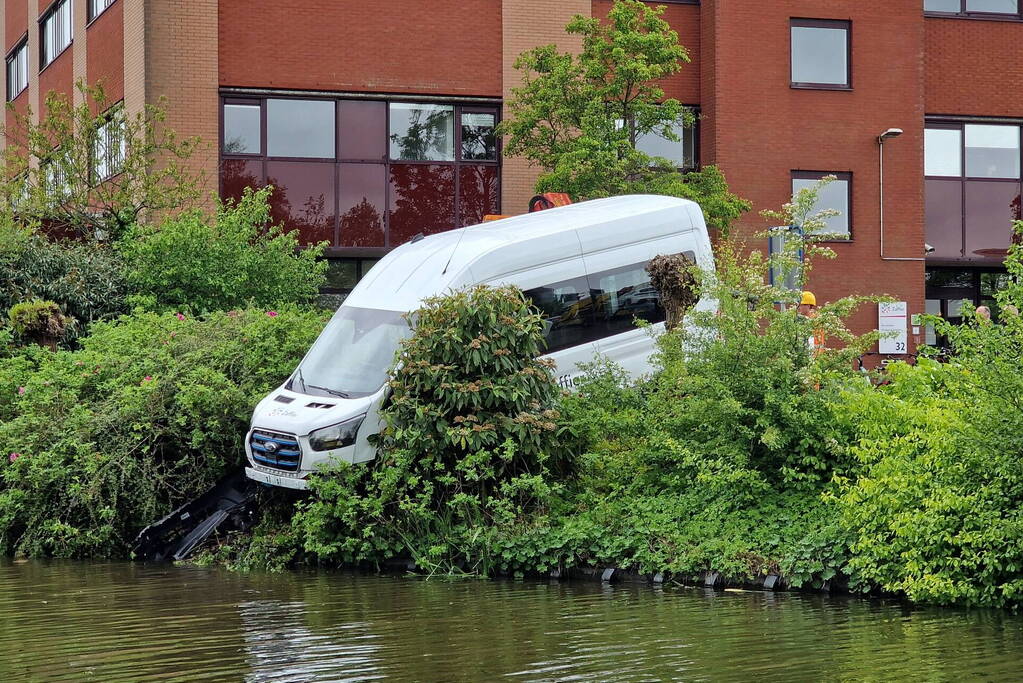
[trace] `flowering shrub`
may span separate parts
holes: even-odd
[[[34,347],[0,362],[0,453],[10,454],[0,461],[0,552],[71,557],[123,555],[139,529],[203,490],[228,470],[243,463],[242,441],[254,404],[290,373],[326,321],[323,312],[286,307],[270,318],[262,308],[200,317],[141,314],[95,325],[79,351],[48,352]]]

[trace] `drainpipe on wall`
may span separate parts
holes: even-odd
[[[903,134],[903,130],[898,128],[890,128],[878,136],[877,140],[879,147],[879,198],[880,220],[880,257],[882,261],[925,261],[925,257],[886,257],[884,253],[884,165],[883,161],[884,157],[884,142],[888,139],[897,137]]]

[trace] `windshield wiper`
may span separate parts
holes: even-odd
[[[344,392],[325,387],[314,385],[305,385],[304,380],[302,384],[308,388],[321,390],[326,392],[332,395],[343,398],[350,398],[349,394]]]
[[[301,367],[297,367],[293,380],[297,379],[302,385],[304,394],[308,387],[307,387],[302,374]],[[288,388],[291,389],[295,381],[292,381]]]

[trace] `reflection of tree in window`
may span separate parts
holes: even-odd
[[[222,160],[221,165],[221,197],[226,200],[231,199],[236,200],[240,199],[246,186],[257,190],[264,186],[262,175],[262,163],[245,160]]]
[[[459,171],[459,226],[473,225],[481,222],[485,215],[498,213],[499,202],[498,189],[498,171],[496,166],[462,166]]]
[[[353,247],[374,247],[383,245],[383,218],[376,206],[369,201],[367,197],[363,197],[361,201],[342,215],[340,221],[341,238],[344,246]]]
[[[393,133],[389,136],[392,143],[392,158],[413,161],[451,160],[451,139],[453,111],[449,108],[424,108],[406,109],[408,119],[404,134]],[[394,153],[395,145],[398,153]]]
[[[462,160],[496,160],[496,149],[495,118],[493,114],[473,113],[463,113],[461,117],[462,155]]]
[[[275,187],[271,199],[271,210],[274,221],[282,223],[286,230],[299,230],[304,242],[313,243],[325,240],[333,242],[334,225],[333,196],[328,197],[324,192],[309,191],[301,187],[317,180],[313,172],[308,177],[298,176],[292,181],[276,176],[268,175],[267,184]],[[326,169],[332,170],[332,166],[325,166]]]
[[[391,177],[390,216],[390,245],[396,246],[410,239],[419,233],[432,234],[453,228],[455,221],[454,167],[450,165],[416,165],[394,164],[390,168]]]

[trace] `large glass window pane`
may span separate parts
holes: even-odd
[[[1017,14],[1019,11],[1019,5],[1018,0],[966,0],[966,11],[970,12],[1008,14]]]
[[[849,228],[850,180],[841,177],[822,187],[818,193],[818,200],[815,205],[813,214],[828,209],[838,211],[839,214],[825,219],[826,228],[818,232],[848,236]],[[805,178],[793,178],[792,183],[792,191],[793,195],[804,189],[812,188],[819,182],[819,178],[815,179]]]
[[[398,160],[431,161],[454,161],[454,113],[452,105],[430,105],[414,103],[391,103],[389,112],[390,124],[389,134],[391,159]]]
[[[966,163],[966,175],[972,177],[1020,178],[1020,130],[1018,126],[995,125],[965,125]]]
[[[341,164],[339,175],[339,203],[340,229],[339,244],[343,247],[385,247],[385,236],[384,218],[386,207],[387,173],[384,164]]]
[[[340,151],[342,160],[384,160],[387,152],[387,103],[379,101],[369,101],[347,100],[340,103]]]
[[[389,246],[398,246],[420,233],[427,235],[451,229],[455,226],[455,178],[453,165],[392,164],[390,168],[389,225]]]
[[[925,242],[935,248],[927,257],[932,258],[961,258],[963,249],[962,218],[963,205],[961,180],[926,179],[925,184]]]
[[[925,175],[932,176],[960,177],[962,173],[962,131],[958,129],[927,128],[925,132]]]
[[[627,267],[595,274],[588,277],[591,295],[594,299],[595,314],[598,337],[606,337],[635,329],[635,319],[641,319],[653,324],[665,320],[665,313],[657,290],[652,287],[649,274],[645,270],[646,263],[642,263]]]
[[[791,79],[793,83],[802,84],[844,86],[849,85],[848,52],[848,29],[841,27],[830,28],[794,25],[791,29]]]
[[[1012,238],[1012,221],[1020,218],[1020,187],[1018,183],[983,181],[967,181],[965,190],[966,198],[966,205],[965,257],[972,259],[987,259],[1001,263],[1004,259]]]
[[[334,101],[308,100],[267,99],[266,103],[267,113],[267,155],[281,157],[335,158],[335,105]]]
[[[924,11],[957,13],[961,11],[961,0],[925,0],[924,5]]]
[[[282,223],[286,229],[299,229],[302,243],[307,244],[325,241],[334,244],[335,212],[335,165],[327,163],[303,162],[272,162],[267,163],[267,183],[275,187],[271,200],[271,212],[274,222]]]
[[[495,131],[496,115],[488,113],[463,113],[461,116],[462,160],[497,160],[497,140]]]
[[[597,338],[594,326],[592,302],[587,281],[583,277],[529,290],[523,293],[541,313],[543,318],[544,330],[548,353],[590,342]]]
[[[243,191],[246,187],[257,189],[265,185],[263,178],[263,161],[241,160],[225,160],[221,161],[220,175],[221,199],[238,201],[242,197]]]
[[[682,123],[676,123],[670,127],[679,140],[670,140],[659,134],[655,133],[639,136],[636,142],[636,149],[651,156],[666,158],[671,161],[679,168],[695,168],[695,127],[685,127]]]
[[[499,213],[498,170],[497,166],[462,166],[459,170],[459,227],[481,223],[485,215]]]
[[[224,104],[224,154],[258,154],[262,151],[260,139],[261,128],[260,121],[260,107],[255,105]]]

